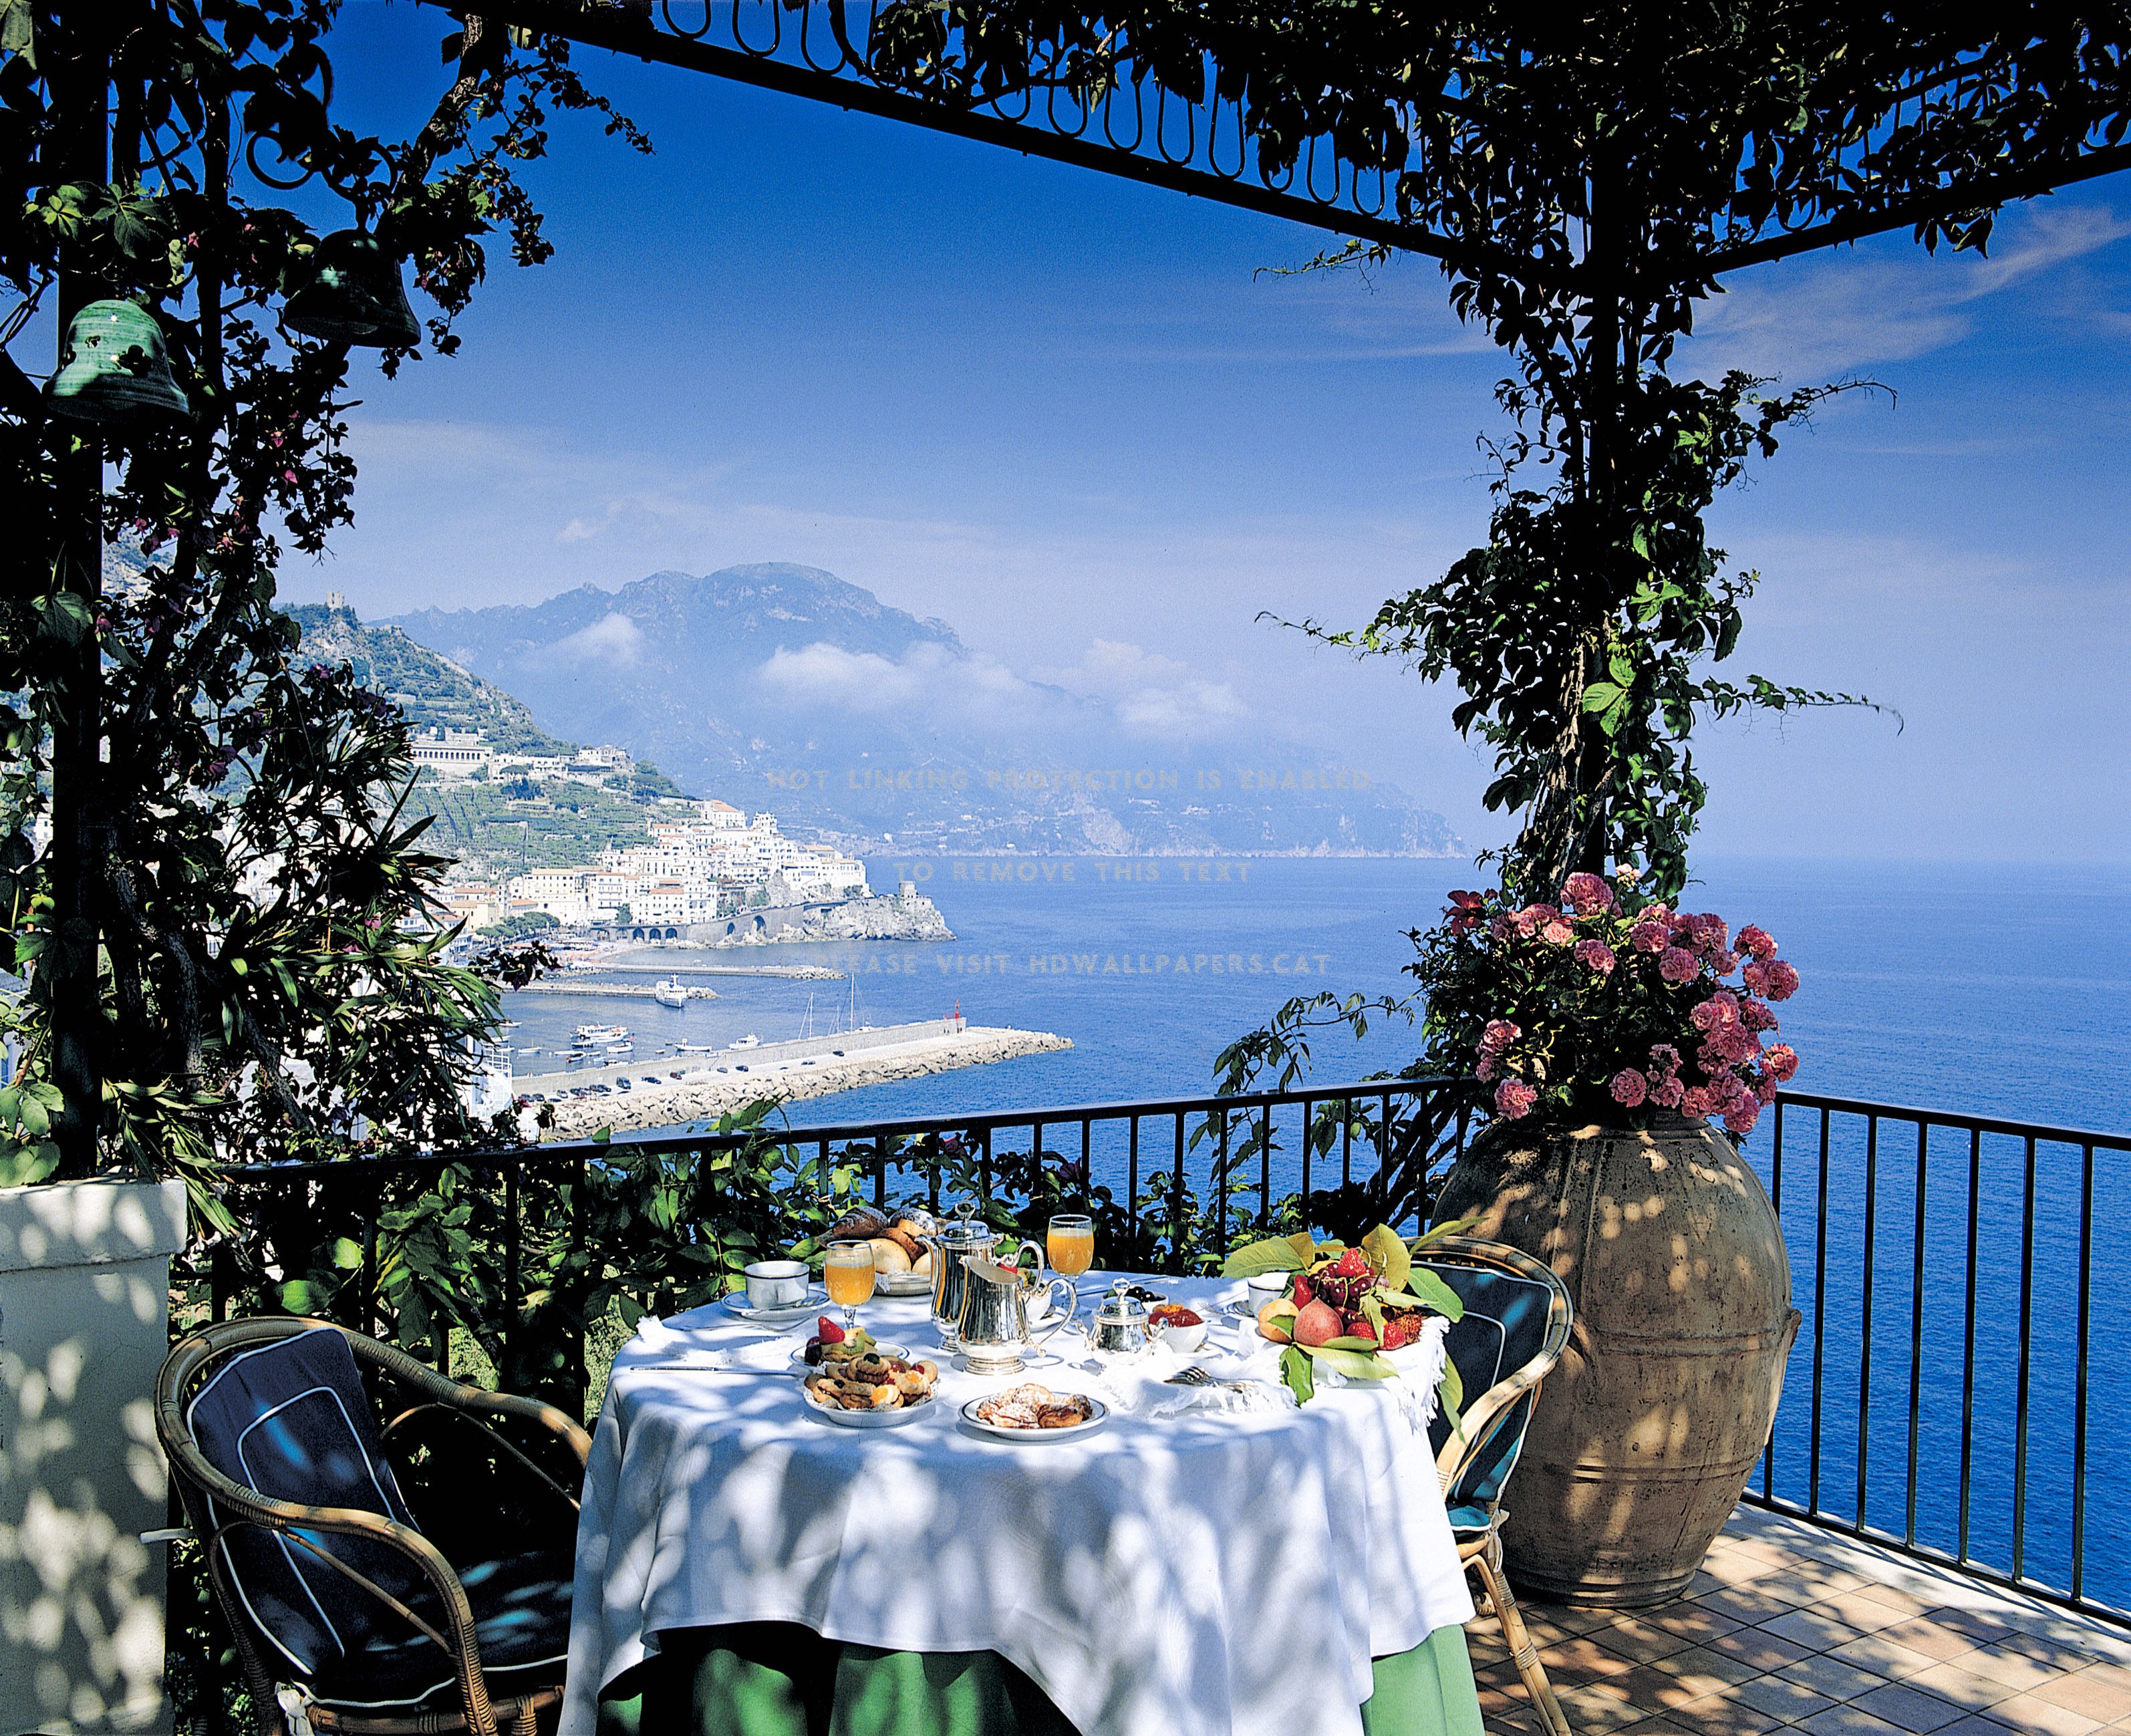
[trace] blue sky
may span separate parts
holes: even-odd
[[[1255,619],[1261,611],[1348,623],[1436,572],[1484,533],[1487,481],[1474,438],[1501,427],[1491,396],[1504,358],[1453,318],[1434,267],[1406,261],[1374,276],[1263,275],[1318,250],[1318,232],[715,79],[585,54],[582,67],[652,132],[648,160],[566,119],[531,179],[558,257],[529,273],[500,262],[463,325],[461,356],[357,382],[358,520],[322,567],[291,563],[285,591],[299,600],[339,589],[367,615],[435,603],[480,605],[762,559],[814,563],[957,630],[991,675],[1056,680],[1114,702],[1161,745],[1213,746],[1247,713],[1439,807],[1477,844],[1506,830],[1477,806],[1488,768],[1448,727],[1450,699],[1385,666],[1356,666]],[[1709,308],[1683,364],[1704,372],[1740,364],[1796,382],[1870,374],[1899,396],[1838,402],[1717,509],[1717,540],[1765,580],[1733,671],[1872,694],[1906,723],[1854,712],[1711,727],[1698,750],[1716,791],[1702,839],[1712,853],[2112,861],[2131,857],[2124,743],[2130,737],[2131,587],[2124,577],[2131,186],[2118,177],[2006,215],[1989,259],[1927,256],[1900,237],[1748,275]],[[429,7],[351,4],[336,43],[340,119],[405,135],[433,98],[443,18]]]

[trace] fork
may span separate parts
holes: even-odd
[[[1166,1378],[1163,1383],[1200,1388],[1219,1388],[1238,1392],[1249,1391],[1249,1383],[1219,1380],[1200,1366],[1195,1365],[1186,1366],[1171,1376]]]

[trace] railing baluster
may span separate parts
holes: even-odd
[[[506,1365],[513,1366],[497,1370],[498,1384],[508,1391],[515,1385],[513,1354],[516,1339],[515,1327],[518,1315],[522,1232],[520,1205],[520,1163],[515,1160],[505,1165],[504,1207],[505,1234],[503,1270],[504,1317],[498,1330]]]
[[[1341,1157],[1341,1179],[1343,1187],[1351,1182],[1351,1160],[1353,1137],[1353,1126],[1355,1105],[1353,1098],[1350,1095],[1343,1102]]]
[[[1777,1216],[1779,1240],[1784,1240],[1788,1260],[1788,1245],[1783,1233],[1781,1219],[1784,1131],[1784,1104],[1779,1096],[1773,1106],[1770,1196],[1772,1209]],[[1776,1437],[1776,1418],[1773,1418],[1762,1457],[1762,1494],[1765,1500],[1774,1499],[1774,1443]]]
[[[1133,1266],[1137,1268],[1142,1263],[1139,1246],[1139,1145],[1141,1117],[1135,1113],[1128,1118],[1128,1214],[1131,1229]]]
[[[1823,1107],[1820,1111],[1818,1157],[1818,1213],[1816,1233],[1814,1300],[1813,1308],[1814,1333],[1809,1430],[1808,1512],[1820,1513],[1822,1406],[1830,1164],[1831,1111]]]
[[[1272,1146],[1271,1107],[1268,1104],[1262,1111],[1260,1133],[1261,1144],[1259,1188],[1260,1196],[1260,1227],[1262,1234],[1269,1234],[1271,1229],[1271,1155]]]
[[[2091,1250],[2094,1202],[2094,1146],[2086,1143],[2081,1150],[2081,1188],[2077,1280],[2072,1495],[2071,1592],[2075,1600],[2081,1597],[2084,1587],[2086,1445],[2088,1425],[2090,1322],[2091,1292]]]
[[[1218,1153],[1214,1192],[1216,1204],[1216,1254],[1224,1259],[1228,1251],[1229,1158],[1229,1136],[1228,1111],[1223,1107],[1215,1112],[1218,1116]]]
[[[1081,1153],[1080,1160],[1084,1203],[1093,1205],[1094,1181],[1092,1169],[1092,1116],[1083,1116],[1081,1121]]]
[[[1911,1301],[1910,1380],[1904,1541],[1913,1546],[1916,1536],[1921,1400],[1921,1380],[1928,1147],[1928,1125],[1918,1121],[1914,1187],[1915,1198]]]
[[[1976,1130],[1971,1132],[1967,1210],[1967,1267],[1964,1307],[1964,1340],[1960,1467],[1958,1492],[1959,1513],[1956,1560],[1966,1562],[1970,1533],[1975,1389],[1975,1314],[1979,1250],[1981,1132]]]
[[[361,1270],[362,1289],[361,1312],[362,1329],[366,1336],[375,1336],[377,1319],[378,1246],[379,1220],[381,1212],[383,1184],[380,1179],[372,1183],[364,1217]]]
[[[2016,1412],[2016,1434],[2013,1499],[2013,1578],[2016,1582],[2023,1578],[2028,1443],[2030,1388],[2028,1354],[2031,1345],[2034,1221],[2036,1191],[2036,1141],[2031,1136],[2025,1141]]]
[[[1876,1183],[1879,1115],[1868,1115],[1864,1208],[1857,1447],[1856,1526],[1861,1531],[1865,1528],[1869,1471],[1871,1351],[1876,1243]]]
[[[1185,1213],[1185,1113],[1180,1110],[1175,1114],[1174,1190],[1172,1195],[1172,1229],[1169,1270],[1178,1274],[1184,1272],[1183,1251],[1188,1227]]]
[[[1314,1130],[1314,1098],[1305,1096],[1301,1105],[1302,1130],[1300,1190],[1304,1220],[1302,1229],[1310,1230],[1308,1202],[1310,1191]]]

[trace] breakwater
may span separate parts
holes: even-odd
[[[684,974],[796,980],[844,980],[846,972],[812,964],[762,964],[744,965],[682,963],[668,957],[663,963],[623,962],[603,959],[568,968],[600,973]],[[706,951],[710,949],[687,943],[662,943],[662,949],[669,953]],[[558,981],[553,976],[541,978],[536,987],[544,991]],[[644,945],[639,942],[630,949],[640,952]]]
[[[601,1127],[625,1131],[707,1119],[760,1100],[787,1102],[1069,1049],[1071,1040],[1051,1033],[1002,1027],[970,1026],[957,1018],[849,1032],[828,1037],[721,1051],[676,1064],[609,1067],[520,1078],[515,1085],[520,1095],[542,1094],[550,1098],[555,1117],[548,1138],[582,1137]],[[591,1096],[557,1096],[598,1083],[615,1086],[623,1076],[631,1079],[630,1089]]]
[[[654,985],[573,983],[546,978],[530,986],[534,991],[542,994],[580,997],[655,999],[661,991]],[[687,1000],[711,1000],[719,998],[716,990],[703,985],[683,985],[680,992]]]

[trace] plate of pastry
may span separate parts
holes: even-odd
[[[1101,1401],[1086,1394],[1055,1392],[1039,1383],[1027,1382],[965,1404],[960,1413],[965,1423],[979,1432],[997,1438],[1023,1442],[1070,1439],[1092,1432],[1106,1422],[1109,1410]]]
[[[890,1428],[907,1424],[937,1407],[935,1394],[940,1370],[936,1363],[869,1352],[856,1359],[811,1372],[803,1381],[803,1401],[809,1411],[822,1421],[841,1427]]]

